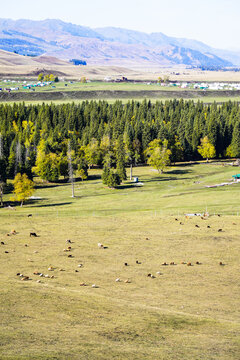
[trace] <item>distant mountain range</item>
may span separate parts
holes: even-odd
[[[84,60],[90,65],[98,65],[145,66],[171,66],[180,65],[202,67],[223,67],[236,66],[240,65],[240,53],[231,52],[212,48],[201,42],[188,39],[169,37],[161,33],[156,33],[148,34],[141,32],[111,27],[92,29],[85,27],[64,22],[60,20],[45,20],[41,21],[23,20],[0,19],[0,49],[7,51],[18,53],[22,55],[36,56],[44,54],[48,56],[53,56],[63,60],[78,59]]]

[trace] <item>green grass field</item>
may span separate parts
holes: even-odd
[[[83,83],[75,81],[69,82],[71,81],[61,82],[55,83],[51,85],[43,87],[38,87],[34,88],[36,92],[42,92],[65,91],[91,91],[108,90],[115,91],[120,90],[124,91],[153,90],[161,90],[172,91],[170,90],[181,91],[179,90],[187,91],[187,89],[183,89],[176,87],[161,87],[158,83],[153,83],[149,84],[141,82],[137,83],[127,82],[117,83],[97,81],[93,81],[88,83]],[[12,82],[6,83],[0,80],[0,88],[6,88],[15,87],[19,86],[20,90],[24,92],[29,92],[30,90],[22,88],[22,83],[10,83]],[[27,84],[33,84],[37,83],[37,79],[36,81],[27,81]]]
[[[134,167],[134,174],[144,184],[140,186],[128,181],[115,190],[104,187],[100,179],[101,171],[96,169],[90,170],[88,181],[74,183],[76,198],[71,198],[71,184],[46,184],[39,182],[34,196],[41,198],[14,210],[7,208],[0,209],[0,238],[5,244],[0,246],[1,267],[0,272],[1,285],[0,300],[1,306],[0,359],[155,359],[184,359],[223,360],[239,359],[240,347],[239,235],[240,221],[239,184],[215,188],[208,188],[204,186],[229,181],[233,175],[239,172],[236,168],[219,163],[184,164],[169,168],[165,174],[160,175],[150,167]],[[205,221],[199,217],[186,218],[183,214],[199,212],[203,213],[207,209],[210,215]],[[40,272],[55,278],[34,276],[34,270]],[[17,276],[19,272],[31,278],[24,282]],[[174,262],[178,265],[162,266],[163,262]],[[29,237],[29,232],[37,232],[38,238]],[[13,228],[17,231],[16,235],[6,236]],[[72,248],[70,252],[63,252],[69,244]],[[98,243],[103,244],[107,249],[98,249]],[[8,201],[10,194],[6,194],[3,200]],[[192,262],[192,267],[180,262]],[[65,243],[70,238],[73,244]],[[220,260],[226,265],[220,266]],[[51,265],[55,270],[49,271]]]
[[[123,101],[123,103],[133,99],[141,101],[146,98],[154,102],[158,100],[163,101],[177,98],[178,99],[183,98],[187,100],[202,101],[205,103],[211,103],[215,101],[221,103],[228,101],[240,101],[239,92],[223,91],[214,91],[208,90],[206,91],[190,89],[183,89],[171,86],[167,87],[163,87],[156,83],[146,83],[142,82],[136,83],[129,82],[125,83],[113,83],[94,81],[89,83],[73,82],[66,81],[57,83],[44,87],[37,87],[32,90],[22,88],[19,83],[5,83],[0,80],[0,88],[20,87],[20,91],[12,91],[9,95],[6,91],[0,92],[0,102],[9,103],[25,101],[26,104],[34,104],[49,103],[53,102],[57,104],[64,103],[68,103],[72,101],[78,103],[84,100],[105,100],[111,103],[118,99]],[[34,80],[27,83],[34,83]]]
[[[196,102],[200,101],[206,104],[216,102],[219,104],[221,104],[225,102],[232,101],[240,102],[240,97],[221,97],[217,98],[211,97],[202,97],[198,98],[192,98],[186,99],[183,101],[188,101],[193,100],[196,104]],[[121,99],[106,98],[100,99],[105,101],[106,101],[110,104],[112,104],[117,100],[122,101],[123,105],[133,100],[141,102],[146,99],[152,101],[150,102],[155,103],[157,101],[162,101],[163,103],[166,101],[172,100],[176,97],[171,97],[165,98],[167,97],[151,98],[141,98],[135,97],[137,98],[130,98],[132,99],[125,98]],[[73,100],[67,99],[65,100],[48,100],[24,101],[25,105],[36,105],[46,103],[44,104],[49,104],[53,103],[57,105],[66,104],[68,104],[74,102],[75,104],[79,104],[87,100],[71,99]],[[15,103],[22,103],[23,101],[19,99],[19,101],[5,101],[2,103],[9,103],[7,104],[12,105]],[[101,100],[99,99],[92,99],[97,101]]]
[[[43,87],[36,87],[35,90],[37,92],[42,92],[65,91],[91,91],[108,90],[115,91],[119,90],[126,91],[153,90],[180,91],[186,91],[189,89],[182,89],[178,87],[170,87],[172,86],[163,87],[156,83],[138,82],[125,82],[119,83],[96,81],[92,81],[88,83],[84,83],[77,81],[66,81],[62,82],[55,83],[51,85]],[[4,88],[15,87],[19,86],[20,90],[24,92],[29,92],[30,90],[22,88],[22,82],[18,83],[10,83],[12,82],[6,83],[0,80],[0,88]],[[34,81],[27,81],[27,84],[36,84],[38,80]]]

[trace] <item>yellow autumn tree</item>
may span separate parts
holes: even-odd
[[[145,150],[145,154],[147,157],[147,163],[152,166],[156,169],[162,174],[165,168],[169,165],[170,165],[170,159],[171,151],[167,148],[168,144],[168,140],[164,140],[162,143],[161,140],[156,139],[149,143],[149,147]]]
[[[23,205],[24,201],[25,201],[33,194],[34,190],[34,183],[28,178],[26,174],[21,175],[19,172],[15,177],[13,183],[14,187],[14,191],[13,192],[15,196],[10,199],[14,201],[16,201],[14,200],[21,202],[21,206]]]
[[[201,145],[198,146],[198,152],[202,157],[208,161],[209,158],[214,158],[216,155],[216,151],[214,145],[211,144],[206,135],[205,137],[200,140],[201,141]]]

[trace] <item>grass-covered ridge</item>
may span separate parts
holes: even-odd
[[[1,272],[1,303],[0,358],[5,359],[201,359],[238,359],[240,347],[239,338],[239,284],[238,266],[240,217],[236,215],[240,211],[239,198],[239,184],[209,189],[204,186],[228,181],[237,172],[236,168],[216,163],[178,165],[161,175],[149,167],[134,167],[134,176],[138,176],[143,185],[139,187],[129,182],[114,190],[103,187],[100,177],[102,170],[89,170],[89,180],[75,183],[76,199],[71,199],[71,184],[39,184],[34,195],[41,198],[16,209],[0,208],[0,238],[5,244],[0,246]],[[204,212],[206,207],[211,216],[205,221],[198,217],[186,219],[183,213]],[[54,275],[53,279],[32,275],[36,270],[45,274]],[[22,281],[15,275],[19,272],[30,277],[30,281]],[[15,236],[5,236],[13,228],[18,232]],[[40,237],[30,239],[29,232],[36,232]],[[161,266],[163,262],[178,264],[173,266]],[[98,249],[98,243],[104,244],[107,249]],[[69,252],[62,252],[69,245],[73,248]],[[180,262],[192,262],[192,267]],[[9,194],[4,196],[4,202],[8,201]],[[99,288],[92,288],[91,284],[97,284]],[[54,271],[48,271],[49,266],[53,266]],[[73,244],[65,243],[70,238]],[[88,286],[79,286],[83,281]],[[122,282],[115,282],[116,278],[120,278]],[[150,272],[155,278],[147,277]],[[226,266],[219,266],[221,260]]]

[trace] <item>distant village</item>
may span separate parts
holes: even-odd
[[[26,81],[8,80],[4,79],[3,81],[2,79],[2,83],[6,84],[6,87],[0,87],[0,91],[7,91],[9,92],[14,91],[18,91],[22,89],[26,90],[30,90],[35,91],[35,88],[39,87],[43,87],[47,86],[52,85],[52,87],[56,87],[51,84],[55,83],[51,81],[45,82],[30,83],[25,80]],[[13,84],[16,85],[18,86],[13,86]]]
[[[161,83],[160,85],[163,87],[176,87],[184,89],[191,89],[210,90],[240,90],[240,83],[225,83],[221,82],[203,83],[202,83],[182,82],[178,82],[174,83]]]
[[[212,82],[177,82],[165,81],[167,82],[152,81],[148,82],[144,81],[136,81],[130,80],[123,76],[117,78],[105,77],[103,82],[108,82],[114,83],[127,82],[135,84],[154,85],[158,85],[162,88],[177,88],[193,90],[213,90],[217,91],[226,90],[240,90],[240,83]],[[49,86],[52,88],[56,88],[56,83],[53,81],[40,81],[36,82],[27,80],[18,80],[2,79],[0,82],[0,92],[4,91],[8,92],[26,90],[35,91],[36,88],[41,88]],[[75,81],[66,81],[65,82],[63,78],[64,86],[72,86],[70,84],[83,83],[83,80]],[[84,82],[89,83],[92,81],[87,79]]]

